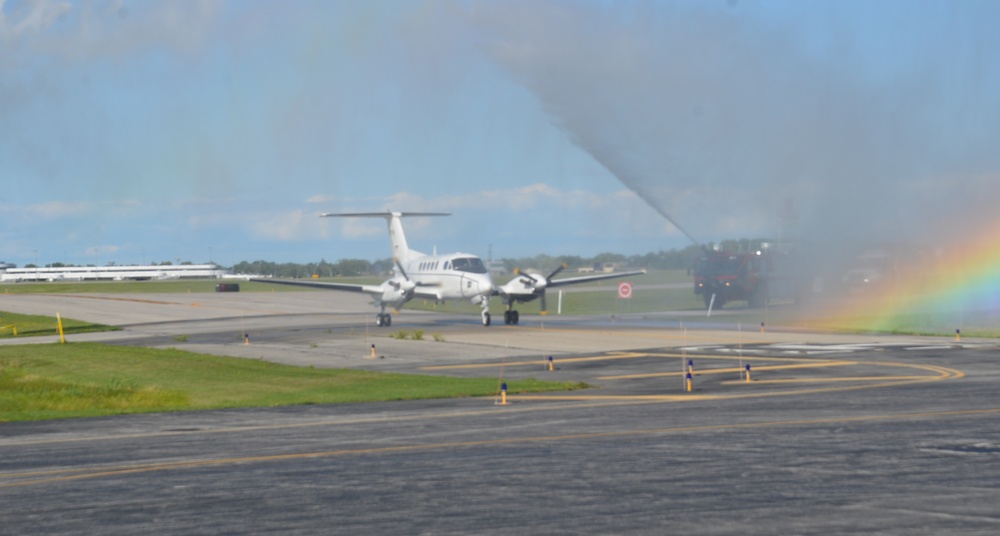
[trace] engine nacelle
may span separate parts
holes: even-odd
[[[408,292],[415,288],[415,283],[406,280],[402,278],[393,278],[382,285],[382,292],[381,301],[389,303],[401,301],[405,298]]]

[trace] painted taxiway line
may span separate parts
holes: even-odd
[[[752,371],[769,371],[814,368],[824,368],[829,367],[858,365],[859,363],[855,361],[828,361],[824,362],[805,363],[789,365],[755,365]],[[660,377],[671,377],[686,374],[686,372],[672,371],[673,372],[649,373],[598,377],[597,380],[617,380],[644,379]],[[705,368],[699,369],[693,374],[696,376],[719,374],[733,374],[743,372],[744,369],[737,367],[709,369]],[[765,359],[754,358],[754,360],[760,361]],[[743,359],[748,363],[753,360]]]
[[[963,378],[965,373],[958,370],[935,366],[885,362],[880,365],[915,368],[935,373],[934,375],[908,376],[896,376],[888,375],[881,377],[882,383],[872,383],[856,382],[852,385],[790,390],[771,392],[745,392],[734,394],[706,395],[687,394],[677,395],[637,395],[641,399],[659,402],[686,402],[704,400],[707,395],[716,400],[724,400],[781,396],[803,395],[872,389]],[[595,401],[604,398],[611,400],[628,400],[630,395],[554,395],[519,395],[508,397],[512,401],[547,401],[564,400]],[[723,382],[724,385],[745,385],[750,386],[764,384],[767,382],[755,380],[750,382],[744,381],[731,381]]]
[[[589,362],[595,362],[625,359],[650,358],[689,358],[703,360],[724,360],[731,361],[738,358],[730,355],[723,356],[689,353],[647,352],[643,351],[619,352],[609,352],[603,355],[580,357],[554,357],[553,361],[556,365]],[[484,369],[521,366],[548,366],[547,358],[531,360],[504,361],[485,363],[471,363],[448,365],[436,365],[421,367],[418,370],[429,371],[458,370],[469,369]],[[751,355],[742,357],[744,361],[773,361],[799,363],[821,363],[830,362],[830,360],[819,358]]]
[[[419,370],[430,371],[451,370],[495,368],[521,366],[548,366],[548,359],[537,359],[530,361],[518,361],[449,365],[440,365],[420,367]],[[584,357],[568,358],[562,357],[554,360],[554,362],[559,364],[568,363],[575,363],[637,358],[649,356],[645,353],[631,352],[612,352],[605,355]]]
[[[487,447],[515,444],[594,440],[730,430],[741,430],[799,426],[896,421],[991,415],[1000,413],[1000,408],[972,410],[832,417],[823,418],[675,427],[543,436],[492,439],[383,447],[336,450],[270,455],[197,459],[177,462],[114,465],[97,468],[71,468],[55,477],[21,480],[27,473],[0,473],[0,488],[9,488],[60,483],[86,479],[227,465],[269,463],[334,457],[391,454],[395,453]]]

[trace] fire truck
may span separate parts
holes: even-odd
[[[760,250],[749,253],[733,253],[706,249],[700,258],[696,259],[693,267],[694,281],[694,292],[703,298],[706,308],[720,308],[731,301],[746,301],[748,306],[754,308],[763,307],[774,297],[792,297],[788,277],[777,270],[783,264],[779,258],[785,255],[767,250]]]

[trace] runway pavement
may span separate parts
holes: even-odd
[[[396,340],[365,324],[371,312],[363,303],[328,304],[329,293],[276,293],[255,295],[134,297],[162,304],[142,310],[142,301],[50,297],[4,303],[4,307],[64,307],[79,319],[132,318],[123,332],[87,336],[116,344],[170,346],[305,365],[508,378],[525,377],[585,381],[596,387],[583,391],[511,398],[506,406],[495,398],[251,409],[0,424],[0,534],[159,533],[647,534],[684,533],[709,534],[995,534],[1000,527],[1000,404],[997,341],[788,332],[746,332],[729,325],[699,330],[657,317],[522,318],[523,326],[481,328],[475,318],[404,312],[390,331],[416,328],[441,335],[445,342]],[[688,360],[693,362],[692,391],[685,390]],[[381,359],[365,357],[374,343]],[[251,345],[242,344],[242,332],[251,331]]]

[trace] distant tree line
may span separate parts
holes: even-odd
[[[545,272],[552,272],[565,262],[569,270],[592,267],[598,269],[606,263],[613,263],[620,268],[643,268],[657,270],[686,269],[691,267],[695,259],[701,255],[703,250],[701,246],[690,245],[682,249],[661,250],[640,255],[626,255],[608,252],[589,257],[569,255],[553,256],[542,254],[532,257],[498,259],[505,271],[510,272],[517,268],[522,269],[532,268]],[[280,263],[261,260],[240,262],[231,267],[236,274],[251,274],[287,278],[308,278],[315,274],[321,277],[336,277],[374,275],[383,275],[389,272],[393,264],[390,257],[373,261],[361,259],[343,259],[336,262],[321,261],[308,263]],[[760,248],[767,239],[738,239],[706,244],[708,248],[734,252],[749,252]],[[58,262],[45,265],[54,268],[77,266]],[[170,261],[152,262],[151,265],[170,266],[176,264]],[[190,261],[177,261],[178,265],[192,265]],[[35,264],[27,264],[25,268],[34,268]],[[107,266],[115,266],[115,262],[109,262]]]
[[[598,268],[606,263],[614,263],[620,267],[643,268],[657,270],[688,269],[703,252],[702,246],[691,245],[681,249],[661,250],[640,255],[627,255],[612,253],[602,253],[592,257],[585,257],[569,255],[553,256],[543,254],[532,257],[498,259],[506,271],[510,272],[517,268],[531,268],[549,273],[565,263],[569,270],[592,267]],[[239,274],[255,274],[285,278],[309,278],[314,274],[325,277],[372,275],[383,275],[389,272],[393,266],[390,258],[373,261],[358,259],[345,259],[332,263],[325,260],[311,263],[281,263],[259,260],[251,262],[243,260],[232,267],[233,272]],[[760,248],[766,239],[723,240],[717,244],[718,250],[736,252],[749,252]],[[706,247],[715,249],[716,243],[709,243]]]
[[[359,259],[344,259],[331,264],[325,260],[309,263],[279,263],[261,260],[240,262],[232,267],[233,272],[239,274],[255,274],[285,278],[302,278],[311,277],[315,274],[321,277],[329,277],[375,275],[387,272],[392,265],[389,259],[374,261]]]

